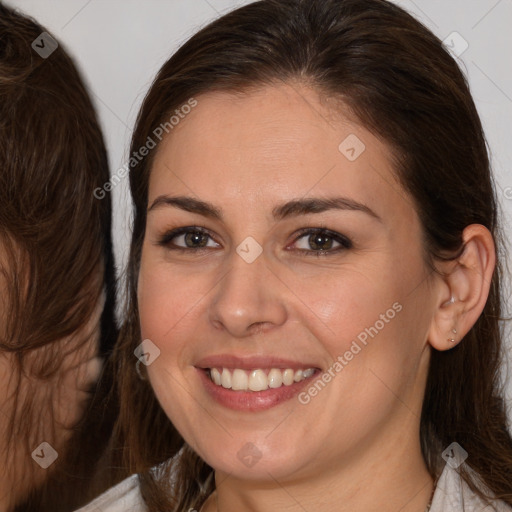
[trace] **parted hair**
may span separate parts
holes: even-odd
[[[344,103],[363,126],[386,142],[393,154],[395,174],[414,204],[422,224],[425,264],[436,272],[436,261],[457,259],[464,249],[462,233],[466,225],[481,224],[490,229],[498,248],[497,263],[484,311],[462,341],[450,351],[432,351],[420,423],[421,450],[431,476],[436,481],[444,464],[440,454],[455,440],[471,455],[459,471],[472,490],[485,499],[482,483],[497,497],[512,505],[512,446],[500,374],[500,364],[504,349],[500,325],[502,318],[502,278],[505,246],[500,228],[496,193],[485,135],[465,75],[439,39],[419,21],[397,5],[384,0],[260,0],[229,12],[198,31],[161,67],[142,104],[133,133],[131,152],[142,146],[151,132],[177,108],[193,96],[200,103],[200,94],[216,91],[241,92],[272,84],[297,81]],[[121,407],[116,433],[127,473],[138,472],[142,494],[151,512],[164,509],[182,512],[199,508],[214,489],[213,469],[191,450],[163,412],[148,382],[137,379],[133,351],[141,339],[137,300],[137,286],[141,249],[145,234],[149,179],[156,148],[130,170],[130,184],[134,205],[134,220],[128,271],[128,306],[115,356]],[[150,469],[172,457],[156,471]]]

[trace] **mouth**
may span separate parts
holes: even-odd
[[[314,375],[318,369],[313,367],[300,369],[284,368],[260,368],[249,370],[238,368],[215,367],[204,369],[209,378],[216,386],[235,391],[258,392],[292,386],[294,383],[298,383],[308,379]]]
[[[322,371],[317,363],[313,363],[314,359],[304,358],[304,363],[271,355],[238,355],[225,353],[206,357],[196,362],[195,367],[204,389],[211,398],[218,404],[229,409],[240,411],[253,412],[269,409],[292,399]]]

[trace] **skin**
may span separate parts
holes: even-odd
[[[0,388],[3,392],[0,396],[0,453],[5,457],[8,448],[10,450],[8,462],[0,466],[0,510],[9,511],[25,497],[29,491],[41,485],[64,456],[67,444],[72,435],[72,429],[83,416],[87,402],[90,397],[90,389],[99,376],[102,364],[101,358],[97,356],[99,348],[99,325],[105,297],[101,296],[96,307],[87,324],[73,335],[49,345],[34,350],[25,359],[24,368],[29,374],[31,368],[37,368],[56,353],[64,355],[60,368],[56,375],[44,381],[37,381],[26,376],[22,376],[19,388],[18,403],[23,404],[27,397],[34,403],[33,417],[37,424],[33,426],[27,448],[25,438],[16,438],[19,442],[8,447],[4,441],[7,437],[7,427],[15,411],[15,396],[17,379],[13,370],[16,366],[15,353],[0,353]],[[46,469],[40,467],[31,459],[31,453],[43,441],[48,442],[58,453],[58,459]],[[7,291],[3,277],[0,281],[0,301],[3,307],[1,311],[6,311]],[[7,265],[0,244],[0,265]],[[6,318],[0,318],[0,333],[3,337],[3,326]]]
[[[162,353],[148,368],[149,378],[161,406],[188,443],[215,471],[216,490],[201,510],[208,512],[246,510],[424,512],[434,485],[421,455],[419,435],[420,415],[431,349],[446,350],[453,348],[451,328],[457,327],[457,342],[470,329],[483,309],[494,264],[493,238],[483,226],[472,225],[465,230],[466,251],[458,262],[444,264],[445,276],[432,273],[424,261],[420,222],[411,200],[395,179],[389,147],[349,117],[343,108],[301,84],[279,84],[236,96],[222,91],[198,96],[198,106],[164,139],[155,156],[149,183],[149,206],[161,195],[185,195],[211,203],[224,212],[220,221],[164,204],[149,210],[140,266],[138,296],[142,336],[157,345]],[[326,371],[339,355],[343,355],[361,332],[374,324],[396,302],[403,308],[306,406],[293,399],[263,412],[235,412],[214,402],[204,389],[195,366],[200,358],[221,353],[277,356],[310,363]],[[360,211],[332,210],[275,220],[271,217],[274,206],[295,198],[344,196],[370,207],[379,219]],[[307,227],[326,228],[349,238],[354,247],[316,257],[315,248],[297,231]],[[171,228],[198,225],[210,231],[206,249],[181,253],[172,249],[172,244],[187,248],[183,235],[163,246],[158,243]],[[264,248],[262,254],[250,265],[236,253],[236,247],[250,235]],[[355,134],[367,148],[352,162],[337,148],[348,135]],[[262,457],[249,469],[236,454],[248,442],[256,446]],[[329,251],[340,246],[330,239]],[[457,301],[446,305],[453,293]]]

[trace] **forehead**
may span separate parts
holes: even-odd
[[[394,175],[391,153],[387,145],[359,124],[352,122],[338,105],[321,97],[315,90],[303,86],[283,84],[278,86],[266,86],[245,94],[235,94],[224,92],[210,92],[197,97],[197,106],[179,122],[160,144],[152,167],[149,191],[149,203],[160,194],[192,194],[210,202],[230,205],[243,199],[245,208],[307,195],[328,195],[335,192],[365,202],[375,204],[377,209],[406,210],[411,206]]]

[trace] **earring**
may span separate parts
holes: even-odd
[[[454,338],[450,338],[447,340],[451,343],[455,343],[456,340]],[[453,334],[457,334],[457,330],[454,328],[453,327],[452,332]]]
[[[453,295],[452,295],[450,300],[445,302],[443,305],[444,306],[446,306],[454,303],[456,300]]]
[[[140,366],[141,361],[142,360],[138,359],[135,366],[137,375],[138,375],[139,379],[144,381],[147,380],[145,376],[143,376],[142,371],[141,373]]]

